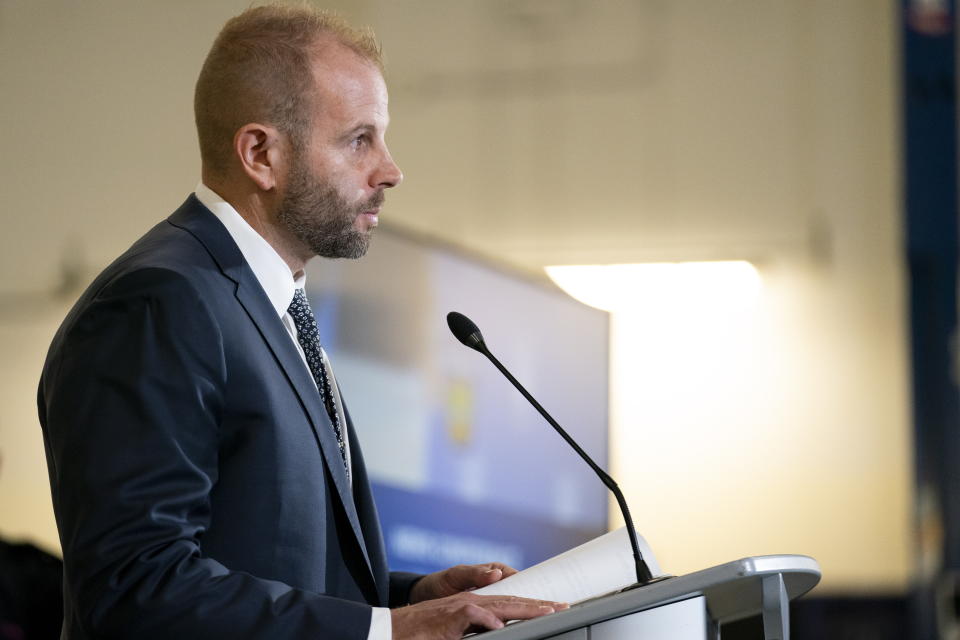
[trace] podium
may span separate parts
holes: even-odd
[[[539,618],[512,623],[501,629],[484,633],[485,640],[719,640],[722,625],[759,614],[763,616],[764,640],[789,640],[789,602],[812,589],[821,579],[820,565],[813,558],[799,555],[771,555],[745,558],[681,576],[669,578],[643,586],[578,603],[569,609]]]

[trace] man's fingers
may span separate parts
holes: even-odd
[[[502,628],[505,622],[491,610],[480,605],[471,603],[466,605],[463,610],[466,620],[470,626],[480,627],[491,630]]]
[[[474,572],[473,581],[478,588],[499,581],[504,577],[503,570],[498,568],[479,568]]]
[[[488,596],[473,595],[472,597],[482,602],[491,604],[500,602],[509,603],[522,603],[540,606],[551,607],[558,610],[569,608],[569,604],[554,601],[508,595],[486,595]]]
[[[509,566],[500,564],[501,563],[496,563],[498,567],[502,572],[502,578],[508,577],[517,573],[517,570]]]
[[[453,568],[457,571],[452,578],[457,581],[459,590],[463,590],[486,586],[516,573],[518,571],[502,563],[497,562],[480,565],[463,565]]]
[[[506,577],[517,573],[517,570],[509,566],[499,562],[494,562],[483,565],[474,565],[476,566],[483,567],[485,572],[499,571],[501,576],[502,577]]]
[[[502,628],[506,621],[535,618],[567,607],[567,605],[544,600],[529,599],[512,596],[483,596],[463,592],[453,595],[391,610],[394,640],[459,640],[465,631],[483,629],[493,630]]]
[[[446,576],[448,585],[453,592],[469,590],[491,584],[500,580],[505,576],[502,567],[491,565],[459,565],[448,570]]]
[[[517,597],[487,596],[480,601],[483,607],[493,612],[500,620],[529,619],[549,614],[559,610],[568,608],[567,603],[558,603],[550,601],[521,598]]]
[[[516,570],[502,563],[489,563],[474,565],[459,565],[425,577],[416,584],[411,595],[411,602],[418,602],[429,599],[444,597],[465,591],[469,591],[495,583],[510,575],[516,574]]]

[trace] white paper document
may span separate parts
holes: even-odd
[[[631,547],[625,526],[621,527],[491,585],[475,590],[478,595],[509,595],[563,602],[572,604],[621,589],[636,582],[636,571]],[[663,575],[646,540],[638,534],[638,541],[641,553],[653,576]]]

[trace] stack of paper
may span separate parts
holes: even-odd
[[[615,530],[486,587],[474,591],[481,595],[509,595],[563,602],[572,604],[621,589],[636,582],[636,571],[628,535],[625,526]],[[638,541],[641,553],[654,577],[663,574],[649,546],[638,533]]]

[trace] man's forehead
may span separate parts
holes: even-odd
[[[318,100],[316,114],[320,120],[335,123],[336,129],[341,131],[366,126],[385,130],[388,123],[388,99],[385,83],[377,66],[348,50],[349,55],[326,56],[316,59],[312,66]]]
[[[316,41],[309,51],[311,66],[314,71],[315,76],[321,76],[325,74],[335,72],[362,77],[375,77],[383,84],[383,78],[381,70],[375,62],[365,57],[341,42],[329,36],[323,36]]]
[[[378,66],[342,45],[337,48],[331,48],[312,57],[311,68],[317,88],[322,93],[331,93],[346,98],[360,98],[367,96],[379,100],[386,101],[386,86]]]

